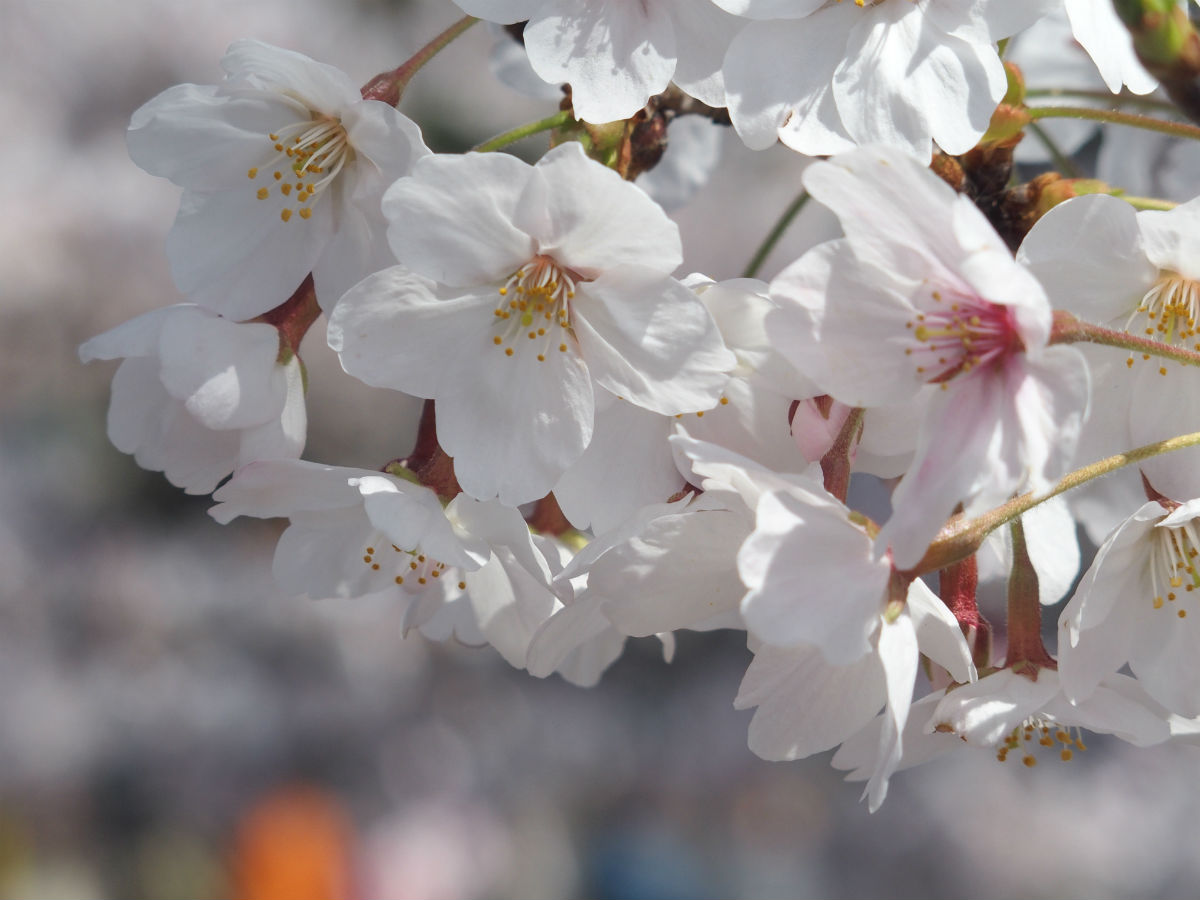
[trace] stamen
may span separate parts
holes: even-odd
[[[538,255],[515,271],[497,291],[501,296],[511,298],[492,312],[499,331],[492,339],[495,346],[504,346],[505,356],[513,357],[520,346],[532,346],[537,362],[545,362],[547,350],[552,344],[552,329],[556,326],[573,335],[571,325],[571,301],[580,278],[548,256]],[[534,327],[539,315],[548,325]],[[559,343],[559,352],[567,352],[567,343]],[[526,340],[517,341],[522,335]]]

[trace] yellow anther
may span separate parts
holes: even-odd
[[[258,169],[256,167],[252,167],[247,171],[248,177],[252,179],[256,177],[258,173]]]
[[[292,210],[286,208],[281,211],[281,220],[284,222],[288,222],[292,215]]]
[[[304,207],[299,210],[300,217],[307,220],[311,217],[312,213],[312,209],[308,207]]]
[[[265,187],[261,187],[256,193],[257,198],[261,200],[267,198],[269,194],[269,190]]]

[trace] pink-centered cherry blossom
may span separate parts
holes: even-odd
[[[909,402],[931,384],[939,389],[926,392],[914,460],[893,494],[893,513],[877,539],[877,553],[889,548],[897,568],[912,567],[958,503],[971,515],[998,503],[1020,490],[1043,489],[1067,470],[1088,406],[1088,371],[1078,350],[1048,345],[1052,311],[1039,281],[1013,257],[978,209],[906,153],[882,147],[864,148],[809,167],[803,179],[810,192],[838,215],[847,237],[814,248],[775,279],[770,292],[780,308],[772,319],[772,338],[795,365],[834,398],[852,407],[882,407]]]

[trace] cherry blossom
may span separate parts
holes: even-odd
[[[949,669],[962,683],[975,679],[975,670],[958,624],[937,598],[918,580],[910,585],[904,606],[895,616],[883,616],[881,595],[872,627],[871,652],[841,664],[831,662],[821,646],[807,645],[780,647],[767,643],[760,647],[745,676],[735,702],[737,708],[758,707],[750,724],[749,748],[764,758],[779,760],[799,759],[838,745],[867,729],[875,741],[876,755],[871,763],[859,763],[871,769],[865,794],[873,813],[886,797],[888,781],[905,756],[905,737],[920,652]]]
[[[1196,622],[1200,617],[1195,590],[1200,584],[1195,561],[1200,552],[1200,538],[1195,521],[1200,512],[1200,499],[1169,508],[1156,501],[1147,502],[1106,539],[1060,618],[1059,669],[1065,693],[1074,703],[1088,699],[1103,679],[1127,664],[1146,692],[1169,711],[1187,717],[1200,716],[1200,635]]]
[[[1125,201],[1103,195],[1076,198],[1058,206],[1042,217],[1023,241],[1018,257],[1036,273],[1054,304],[1094,322],[1177,346],[1194,348],[1200,319],[1200,265],[1195,247],[1200,240],[1200,198],[1168,211],[1135,211]],[[1141,354],[1098,348],[1089,353],[1108,401],[1108,413],[1088,437],[1097,456],[1200,429],[1200,373],[1194,368]],[[1142,468],[1157,490],[1173,498],[1186,499],[1200,494],[1197,450],[1186,450],[1170,457],[1145,461]]]
[[[1049,0],[933,0],[860,2],[715,0],[726,9],[755,19],[733,38],[723,66],[732,122],[747,146],[761,150],[778,140],[803,154],[824,155],[843,151],[856,144],[881,143],[903,148],[923,159],[930,158],[932,141],[949,153],[964,153],[986,132],[991,116],[1006,89],[1006,77],[994,43],[1027,27],[1055,5]]]
[[[177,286],[194,301],[238,320],[253,317],[284,303],[311,270],[319,302],[328,307],[357,280],[390,262],[379,203],[383,190],[428,151],[415,124],[384,102],[364,99],[346,73],[301,54],[244,39],[233,44],[221,62],[227,78],[217,86],[179,85],[167,90],[134,112],[127,137],[131,156],[144,170],[167,178],[185,189],[178,218],[167,239],[167,254]]]
[[[1052,312],[1043,290],[1029,270],[1018,264],[976,207],[906,154],[888,148],[864,148],[807,168],[803,181],[813,196],[837,213],[847,237],[814,248],[775,279],[770,293],[780,308],[774,315],[773,338],[792,362],[835,399],[852,406],[875,407],[910,401],[928,384],[940,389],[927,393],[913,462],[893,494],[893,513],[877,539],[877,552],[890,548],[897,567],[912,566],[959,502],[969,515],[1001,502],[1017,490],[1043,490],[1068,467],[1088,405],[1088,373],[1082,357],[1074,348],[1048,345]]]
[[[258,459],[299,457],[305,443],[306,417],[300,359],[291,353],[280,357],[280,336],[273,326],[257,323],[236,323],[191,304],[180,304],[146,313],[84,343],[79,350],[81,361],[124,359],[113,380],[107,435],[117,449],[133,454],[141,467],[163,472],[171,483],[197,495],[211,492],[233,469]]]
[[[646,0],[636,3],[597,2],[593,0],[455,0],[469,14],[506,25],[528,20],[522,36],[533,69],[545,82],[571,84],[573,108],[578,118],[589,122],[602,123],[627,118],[638,112],[652,95],[662,92],[672,80],[691,95],[712,106],[725,106],[721,62],[738,20],[706,0]]]
[[[934,729],[955,734],[972,746],[996,749],[1001,762],[1015,750],[1026,765],[1035,765],[1039,748],[1057,748],[1056,756],[1069,760],[1077,750],[1087,749],[1079,729],[1115,735],[1140,747],[1166,741],[1171,735],[1169,718],[1129,676],[1112,674],[1085,700],[1074,704],[1065,697],[1058,672],[1051,668],[1038,669],[1036,678],[1005,668],[947,693],[934,710],[932,722]]]
[[[254,463],[241,469],[212,496],[218,503],[209,512],[221,524],[243,515],[261,518],[286,517],[291,521],[276,546],[273,569],[277,581],[288,591],[312,596],[349,598],[384,592],[405,603],[405,628],[419,628],[426,634],[456,635],[472,643],[490,642],[507,657],[512,637],[494,612],[510,603],[555,602],[548,586],[553,574],[518,512],[495,503],[481,503],[461,494],[444,506],[430,489],[386,473],[293,460]]]
[[[577,142],[557,146],[532,167],[512,157],[486,154],[426,158],[387,192],[384,203],[389,239],[402,265],[367,278],[342,298],[330,317],[329,340],[347,371],[367,383],[437,400],[437,439],[453,458],[459,483],[470,495],[514,505],[543,497],[592,442],[597,388],[660,415],[686,413],[715,406],[735,362],[701,300],[669,274],[680,261],[679,231],[642,191],[584,155]]]

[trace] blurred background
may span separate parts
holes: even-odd
[[[674,664],[664,664],[656,642],[634,642],[595,690],[514,672],[494,652],[401,639],[398,610],[374,602],[317,602],[280,595],[268,572],[279,523],[242,520],[222,529],[205,515],[209,500],[186,496],[109,446],[103,426],[114,364],[78,365],[78,343],[139,313],[178,300],[161,250],[178,202],[178,189],[135,168],[124,151],[124,129],[136,107],[173,83],[218,81],[218,60],[232,39],[253,36],[340,66],[359,82],[395,66],[460,14],[448,0],[127,0],[119,5],[72,0],[5,0],[0,7],[0,114],[8,124],[0,176],[0,898],[274,898],[663,897],[945,897],[1192,896],[1200,882],[1200,756],[1185,746],[1138,751],[1100,739],[1068,765],[1049,759],[1033,770],[968,751],[896,777],[884,808],[872,817],[824,756],[796,764],[763,763],[745,748],[749,713],[731,707],[749,655],[739,634],[682,635]],[[754,155],[723,134],[724,160],[710,184],[674,214],[684,234],[685,270],[734,277],[798,189],[803,160],[783,149]],[[501,86],[487,71],[494,33],[478,25],[418,75],[401,108],[421,124],[433,149],[458,152],[490,135],[552,112],[554,101],[527,99]],[[302,350],[311,373],[309,459],[373,467],[408,450],[416,407],[342,375],[317,326]],[[820,209],[807,208],[762,271],[768,277],[834,228]]]

